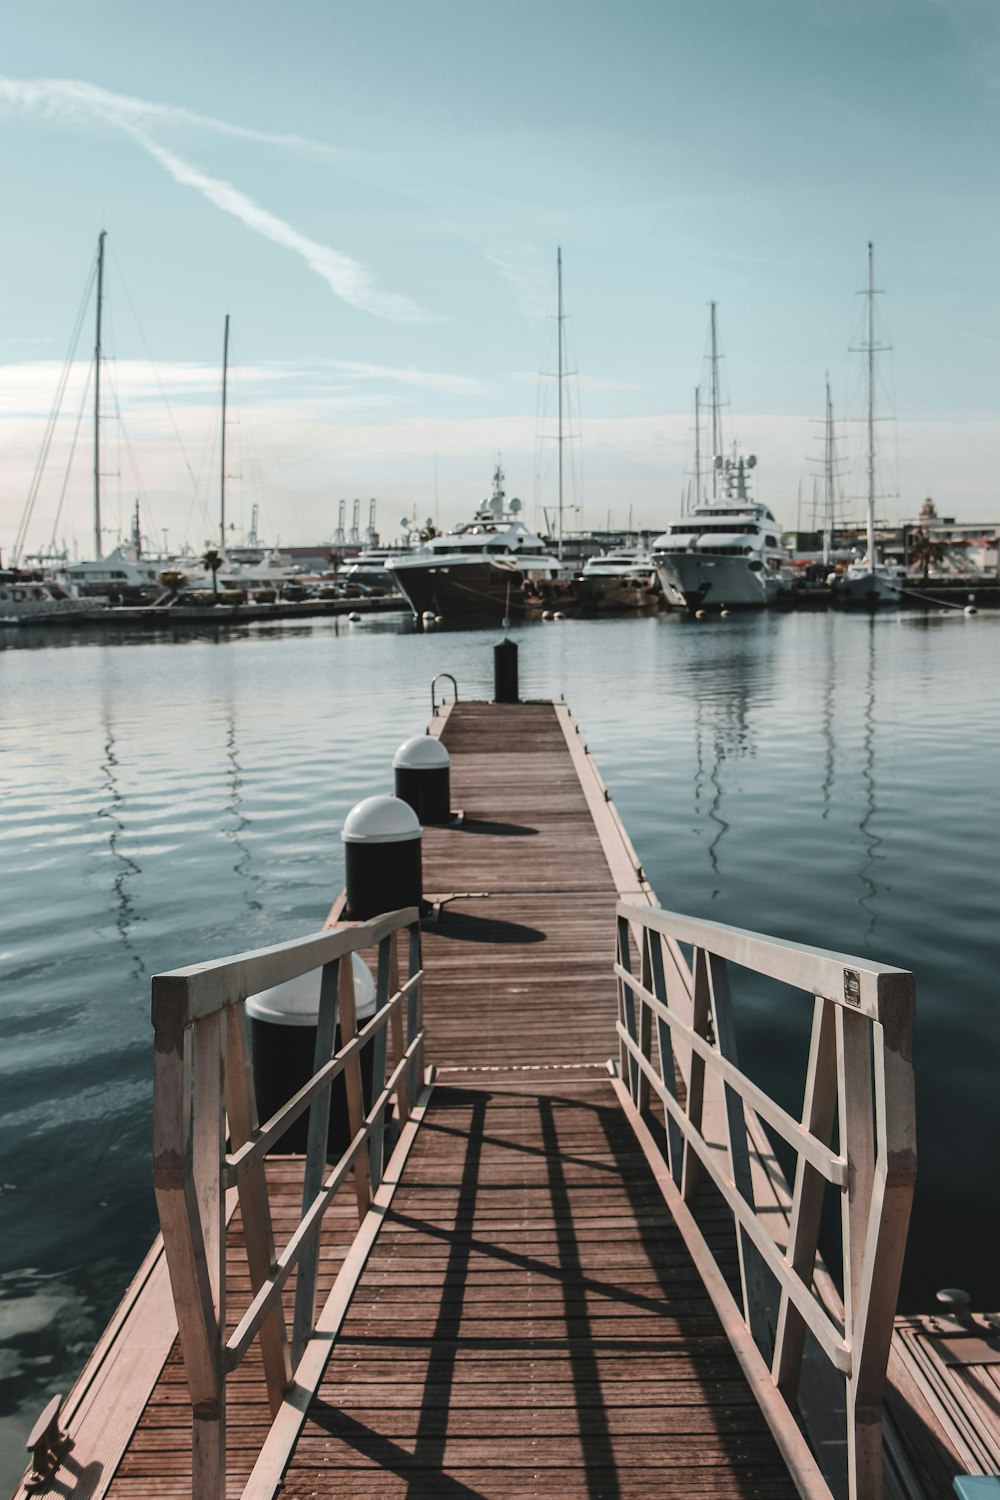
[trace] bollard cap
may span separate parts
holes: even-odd
[[[322,968],[317,968],[246,998],[246,1014],[253,1019],[279,1025],[301,1027],[315,1027],[318,1021],[322,975]],[[376,1012],[376,989],[374,980],[368,968],[358,953],[351,954],[355,994],[356,1012],[358,1022],[367,1021]]]
[[[420,839],[422,835],[419,819],[409,804],[393,796],[381,795],[367,798],[355,805],[348,815],[341,834],[343,842],[372,844],[395,843]]]
[[[438,738],[428,735],[418,735],[404,742],[397,751],[393,759],[393,769],[427,770],[440,769],[450,766],[450,754]]]

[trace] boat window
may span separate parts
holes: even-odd
[[[777,540],[774,536],[766,535],[765,538],[766,545],[775,546],[775,548],[778,544]]]

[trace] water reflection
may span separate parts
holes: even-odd
[[[724,795],[722,769],[726,756],[726,745],[715,715],[706,715],[706,704],[699,697],[695,703],[695,766],[694,791],[695,813],[715,825],[715,831],[707,847],[708,860],[714,877],[718,882],[721,878],[719,852],[722,841],[730,826],[722,814]],[[720,883],[711,890],[710,899],[716,900],[722,891]]]
[[[871,938],[875,930],[877,919],[876,901],[878,888],[874,879],[875,862],[882,839],[873,830],[872,824],[876,811],[875,752],[875,685],[876,669],[875,636],[876,624],[873,616],[868,622],[867,667],[863,713],[861,780],[864,791],[864,813],[858,825],[864,844],[864,857],[858,873],[865,893],[858,900],[858,904],[868,917],[865,938]]]
[[[250,847],[241,836],[251,825],[251,820],[245,815],[242,791],[244,780],[237,746],[235,713],[231,705],[227,712],[226,756],[229,764],[227,812],[232,819],[230,826],[223,828],[223,835],[232,845],[237,857],[233,869],[243,889],[243,898],[248,909],[255,912],[262,910],[262,904],[257,898],[256,891],[262,879],[253,867]]]
[[[727,791],[726,764],[754,754],[756,748],[751,711],[752,699],[772,681],[769,658],[762,636],[756,631],[745,646],[742,642],[722,657],[713,654],[709,663],[699,656],[681,673],[680,682],[691,691],[694,702],[694,808],[697,818],[707,821],[711,835],[705,852],[715,881],[709,898],[716,901],[723,893],[720,851],[731,824],[723,810]],[[712,640],[713,652],[719,641]]]
[[[127,828],[122,816],[125,800],[119,784],[119,763],[113,726],[106,705],[103,716],[104,734],[103,760],[101,764],[104,780],[102,789],[110,799],[98,810],[97,816],[108,824],[108,848],[112,858],[115,925],[125,949],[130,958],[133,978],[142,978],[146,972],[142,956],[132,937],[133,926],[139,921],[129,886],[130,879],[142,873],[139,864],[119,846]]]
[[[821,731],[824,747],[824,774],[821,783],[821,794],[822,802],[821,821],[829,821],[833,801],[833,790],[835,778],[836,750],[834,736],[836,683],[833,618],[831,613],[827,617],[825,635],[825,654],[826,676],[821,719]]]

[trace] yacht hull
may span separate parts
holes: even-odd
[[[675,553],[657,558],[656,568],[666,602],[670,607],[687,611],[763,608],[775,605],[783,591],[781,580],[753,557],[712,556],[702,554]]]
[[[900,585],[881,573],[868,573],[843,576],[837,583],[834,598],[840,607],[865,610],[872,612],[888,605],[899,605],[901,593]]]
[[[523,593],[526,576],[517,567],[507,567],[483,557],[464,560],[398,562],[389,566],[390,576],[417,616],[429,613],[447,619],[487,619],[499,623],[506,613],[523,612],[525,605]]]
[[[578,577],[572,585],[577,607],[584,611],[610,611],[648,608],[656,604],[656,598],[648,580],[626,576],[596,576]]]

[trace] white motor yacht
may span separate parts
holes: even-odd
[[[785,557],[781,547],[781,529],[769,508],[749,495],[748,477],[757,460],[751,456],[715,460],[724,491],[718,500],[697,505],[653,543],[653,556],[666,603],[673,608],[695,611],[768,607],[788,595],[789,585],[780,572]]]
[[[388,573],[417,615],[431,614],[445,619],[489,617],[498,621],[509,612],[519,612],[543,602],[550,586],[561,592],[558,561],[546,548],[541,538],[528,530],[519,518],[521,503],[514,497],[507,505],[502,467],[497,463],[491,496],[480,505],[471,521],[447,533],[433,537],[408,554],[398,554],[387,561]]]

